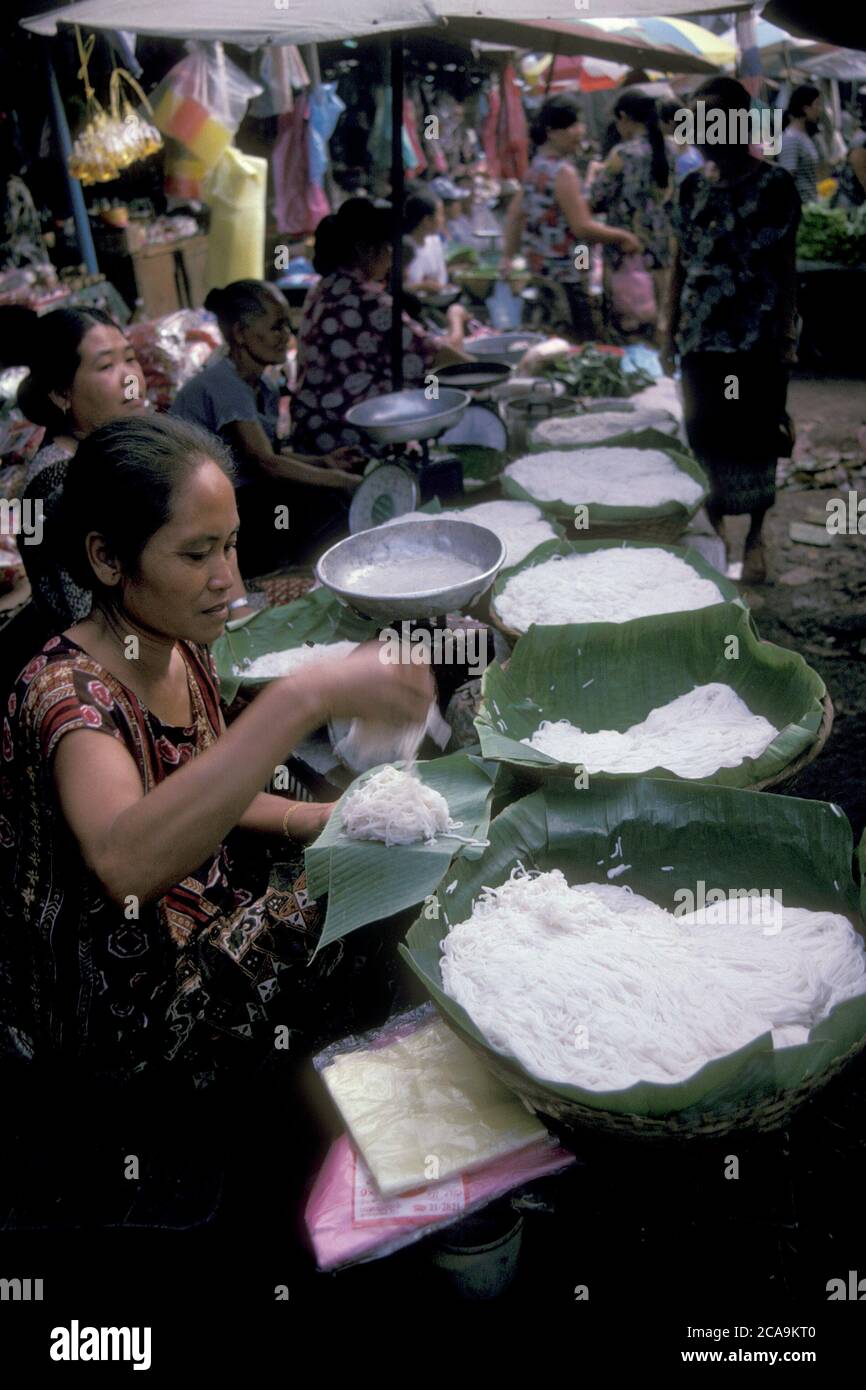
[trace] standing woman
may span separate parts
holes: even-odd
[[[670,211],[673,180],[668,152],[654,99],[638,92],[625,91],[618,97],[614,109],[614,117],[620,139],[605,161],[591,188],[590,203],[593,211],[604,213],[610,220],[629,227],[640,240],[644,268],[651,273],[655,288],[657,333],[663,334],[671,251],[671,230]],[[604,257],[608,293],[611,278],[622,266],[624,251],[615,244],[605,247]]]
[[[792,92],[784,117],[781,150],[777,160],[778,166],[788,171],[793,178],[802,203],[816,202],[819,153],[812,137],[817,131],[822,107],[819,89],[810,85],[801,85]]]
[[[546,100],[531,130],[537,148],[520,192],[513,198],[506,215],[504,249],[506,266],[524,245],[531,272],[561,286],[568,300],[572,333],[580,341],[595,336],[588,294],[589,269],[575,266],[576,254],[580,247],[598,243],[617,248],[624,254],[639,250],[637,238],[629,231],[594,221],[584,197],[574,158],[582,136],[580,109],[575,99],[566,93]]]
[[[291,334],[288,306],[279,289],[263,281],[242,280],[209,292],[204,306],[215,313],[228,350],[211,361],[179,391],[169,413],[216,433],[230,448],[237,467],[238,505],[241,523],[237,561],[244,576],[260,574],[286,563],[294,552],[345,516],[344,499],[361,481],[348,470],[351,461],[344,455],[310,458],[288,449],[282,450],[277,437],[279,393],[263,376],[267,366],[284,364]],[[289,506],[289,530],[275,526],[275,507]]]
[[[756,583],[767,577],[762,534],[764,516],[775,500],[776,459],[792,448],[785,404],[790,365],[795,359],[795,243],[801,208],[796,188],[788,172],[751,155],[748,145],[735,143],[736,123],[749,108],[749,96],[742,84],[730,78],[711,78],[694,95],[726,113],[733,143],[710,145],[701,150],[708,164],[684,178],[672,216],[677,245],[671,281],[670,318],[666,356],[668,366],[679,356],[688,441],[710,478],[711,490],[706,510],[725,542],[724,516],[747,513],[750,517],[742,579]]]

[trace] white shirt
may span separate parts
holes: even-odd
[[[415,285],[422,281],[429,280],[435,281],[443,286],[447,284],[448,279],[443,242],[437,234],[426,236],[423,245],[417,248],[415,256],[407,270],[406,279],[410,286]]]

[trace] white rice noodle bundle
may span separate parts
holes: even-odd
[[[456,826],[450,817],[447,801],[439,792],[423,784],[416,776],[389,766],[364,781],[347,796],[341,812],[341,830],[350,839],[381,841],[388,845],[429,842]]]
[[[507,466],[504,473],[521,485],[533,498],[543,502],[558,501],[569,505],[588,504],[653,508],[676,501],[687,508],[696,504],[703,492],[701,485],[661,450],[611,445],[607,447],[551,450],[519,458]]]
[[[513,575],[493,602],[497,615],[507,626],[524,633],[531,624],[548,625],[596,622],[620,622],[661,613],[700,609],[723,601],[721,590],[678,556],[656,547],[631,547],[623,546],[552,558]]]
[[[541,421],[531,432],[531,442],[535,445],[551,448],[597,444],[623,434],[650,429],[669,434],[676,434],[677,422],[668,411],[660,410],[616,411],[612,409],[573,416],[560,416]]]
[[[753,714],[737,693],[725,684],[714,682],[699,686],[650,712],[646,719],[622,732],[607,729],[588,734],[565,719],[555,721],[543,720],[531,737],[522,739],[523,743],[564,763],[582,765],[590,772],[633,773],[661,767],[685,778],[699,778],[711,775],[723,767],[737,767],[746,757],[757,758],[779,733],[765,717]]]
[[[451,928],[443,943],[442,978],[446,993],[466,1010],[491,1047],[543,1080],[598,1091],[616,1091],[642,1081],[670,1084],[688,1079],[710,1060],[726,1056],[770,1032],[776,1047],[800,1044],[838,1003],[866,992],[866,955],[861,937],[843,915],[772,905],[778,924],[768,928],[765,901],[732,900],[680,917],[618,885],[590,883],[570,887],[558,869],[531,876],[518,869],[499,889],[484,889],[469,918]]]
[[[556,532],[537,506],[530,502],[511,500],[498,500],[479,504],[458,511],[453,510],[436,513],[412,512],[392,519],[382,524],[389,526],[408,521],[423,520],[428,521],[440,518],[469,521],[488,528],[500,537],[506,546],[505,566],[517,564],[538,546],[548,540],[556,538]]]
[[[317,664],[323,660],[348,656],[359,644],[353,641],[339,641],[332,643],[316,643],[264,654],[242,666],[235,668],[237,674],[249,678],[277,678],[293,675],[311,665]]]

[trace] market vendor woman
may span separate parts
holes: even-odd
[[[229,446],[237,467],[237,501],[242,524],[238,558],[243,575],[261,574],[299,556],[299,548],[345,516],[347,496],[360,484],[360,477],[351,473],[352,457],[319,450],[330,457],[305,458],[295,450],[281,449],[277,438],[278,392],[264,377],[266,367],[285,363],[291,332],[286,299],[276,287],[257,280],[242,280],[209,292],[204,306],[216,314],[227,348],[226,355],[217,357],[179,391],[170,413],[216,433]],[[289,507],[289,527],[275,527],[275,507]]]
[[[392,391],[390,333],[393,301],[384,288],[391,264],[392,210],[357,197],[344,203],[336,214],[326,217],[317,227],[314,264],[322,278],[307,298],[298,338],[298,384],[292,405],[294,449],[324,455],[340,446],[357,446],[363,442],[360,432],[345,424],[344,415],[355,403]],[[435,337],[404,314],[402,335],[404,380],[407,388],[422,386],[429,370],[468,358],[462,351],[465,310],[454,304],[447,312],[449,332]]]
[[[427,667],[380,663],[378,646],[272,682],[226,730],[208,646],[224,631],[238,519],[228,454],[217,440],[178,420],[142,417],[104,424],[82,443],[67,472],[63,504],[71,573],[93,596],[91,615],[50,639],[22,672],[5,710],[2,743],[4,802],[0,819],[3,931],[0,935],[0,1054],[35,1061],[61,1058],[90,1072],[125,1077],[160,1062],[203,1075],[239,1067],[274,1046],[269,1009],[293,1029],[318,1020],[316,991],[328,967],[328,947],[309,965],[320,927],[318,912],[301,888],[276,894],[239,872],[224,842],[233,827],[300,842],[318,833],[331,807],[294,803],[261,790],[300,739],[331,718],[366,716],[398,726],[422,723],[433,696]]]

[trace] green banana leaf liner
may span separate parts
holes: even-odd
[[[629,622],[535,627],[517,641],[506,671],[497,661],[487,667],[482,678],[482,704],[475,722],[484,756],[545,776],[567,776],[573,780],[578,769],[523,744],[544,720],[566,719],[589,733],[609,728],[621,732],[644,720],[651,711],[703,684],[718,682],[731,686],[754,714],[763,715],[780,732],[763,753],[701,779],[718,785],[747,787],[778,775],[814,742],[823,718],[824,683],[799,654],[758,639],[749,614],[738,605],[724,603],[702,610],[635,619]],[[656,766],[639,775],[689,781],[670,770]],[[589,772],[590,781],[617,781],[633,773]],[[738,652],[727,659],[726,650]]]
[[[361,619],[340,604],[329,590],[321,587],[288,604],[262,610],[254,614],[244,624],[218,638],[211,647],[220,680],[221,694],[226,704],[231,704],[241,686],[253,688],[266,684],[272,677],[249,678],[243,675],[242,665],[267,653],[293,649],[308,643],[331,643],[341,641],[361,641],[374,637],[378,629],[374,622]]]
[[[615,547],[660,549],[677,556],[686,562],[704,578],[711,580],[720,591],[720,603],[724,601],[738,604],[742,608],[746,607],[734,584],[718,572],[696,551],[689,548],[650,541],[624,541],[620,539],[570,541],[566,540],[546,541],[535,549],[518,564],[500,571],[490,595],[491,609],[500,625],[507,626],[496,610],[496,600],[512,577],[519,572],[545,562],[556,555],[566,556]],[[670,615],[655,615],[661,619]]]
[[[589,534],[594,522],[603,524],[646,522],[680,517],[687,524],[705,501],[709,488],[707,476],[695,459],[684,447],[672,442],[670,436],[654,429],[646,429],[638,432],[626,432],[600,444],[547,447],[542,450],[535,448],[530,451],[532,455],[542,452],[577,452],[586,448],[613,447],[628,447],[656,449],[668,455],[676,466],[699,483],[703,491],[697,500],[688,507],[678,501],[670,501],[653,507],[641,506],[614,506],[595,503],[588,503]],[[574,518],[576,505],[557,500],[547,501],[535,497],[507,473],[503,473],[501,484],[503,492],[507,496],[533,502],[547,514],[571,522]]]
[[[852,874],[852,831],[845,815],[836,805],[696,783],[634,778],[579,791],[563,784],[549,784],[509,806],[491,823],[489,847],[479,860],[455,862],[448,880],[457,883],[449,895],[442,889],[409,930],[400,952],[459,1036],[485,1050],[518,1091],[539,1088],[555,1102],[569,1102],[620,1115],[690,1118],[761,1102],[812,1080],[866,1037],[866,996],[846,1001],[811,1031],[807,1043],[776,1051],[769,1032],[729,1056],[709,1062],[687,1080],[674,1084],[641,1082],[625,1089],[602,1093],[533,1077],[518,1062],[492,1050],[465,1010],[443,993],[439,948],[451,925],[467,919],[482,888],[502,885],[519,862],[527,869],[561,869],[569,883],[605,882],[607,867],[628,866],[614,881],[672,911],[676,905],[675,892],[703,880],[710,887],[780,890],[784,906],[833,911],[847,916],[862,936],[864,927]]]
[[[370,922],[382,920],[418,903],[433,894],[454,858],[478,856],[484,851],[452,837],[440,836],[431,844],[390,845],[346,838],[341,829],[341,810],[349,793],[382,768],[374,768],[354,781],[338,802],[320,837],[304,851],[308,891],[313,898],[328,897],[326,919],[317,950]],[[416,762],[415,769],[421,782],[444,795],[452,818],[462,823],[456,835],[485,841],[490,821],[492,793],[499,765],[462,751],[429,761]]]

